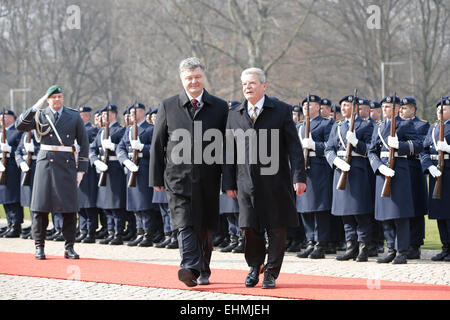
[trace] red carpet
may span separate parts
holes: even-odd
[[[0,274],[95,282],[157,288],[192,290],[206,291],[220,293],[316,300],[450,300],[450,286],[406,283],[402,282],[370,280],[364,279],[318,276],[282,273],[278,279],[276,289],[261,289],[262,274],[258,286],[254,288],[245,288],[244,283],[247,271],[235,270],[213,269],[209,286],[198,286],[191,289],[187,287],[177,279],[178,266],[171,266],[132,262],[83,258],[79,260],[68,260],[61,257],[48,256],[46,260],[36,261],[33,254],[12,253],[0,252]]]

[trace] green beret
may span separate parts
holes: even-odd
[[[57,85],[54,85],[50,87],[47,91],[47,97],[49,97],[54,94],[61,93],[62,93],[62,89],[61,87]]]

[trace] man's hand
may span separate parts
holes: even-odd
[[[311,138],[306,138],[301,141],[301,142],[304,149],[309,149],[315,151],[315,149],[316,149],[314,140]]]
[[[38,100],[35,104],[34,106],[33,104],[32,110],[40,110],[44,108],[44,104],[47,98],[48,98],[47,94],[46,94]]]
[[[432,177],[435,178],[440,177],[442,175],[441,171],[435,166],[433,165],[429,167],[428,170]]]
[[[20,168],[24,173],[29,171],[30,169],[27,163],[25,161],[20,163]]]
[[[136,140],[131,140],[130,143],[133,150],[143,151],[141,150],[144,148],[144,144],[141,143],[139,139],[139,138]]]
[[[10,153],[12,149],[10,145],[9,146],[8,142],[4,142],[6,143],[0,143],[0,149],[3,153],[4,152]]]
[[[381,165],[378,169],[380,172],[382,174],[387,177],[393,177],[395,175],[395,171],[391,169],[385,165]]]
[[[82,180],[85,173],[86,172],[77,172],[77,186],[78,188]]]
[[[24,148],[26,152],[33,153],[35,152],[34,143],[32,142],[29,143],[25,142],[24,144]]]
[[[347,172],[350,170],[351,166],[345,161],[337,157],[336,157],[333,162],[334,165],[342,171]]]
[[[237,198],[237,190],[226,190],[226,192],[227,196],[234,199]]]
[[[347,141],[351,143],[353,146],[354,147],[356,148],[359,140],[357,138],[355,132],[351,131],[347,131],[346,136]]]
[[[131,160],[128,159],[123,162],[123,163],[127,168],[127,169],[132,172],[136,172],[140,169],[139,168],[136,164],[131,161]]]
[[[99,170],[103,172],[108,170],[108,165],[103,162],[100,160],[96,160],[94,163],[95,167]]]
[[[394,137],[390,136],[388,138],[388,146],[395,149],[399,149],[399,141],[397,136]]]
[[[163,186],[153,186],[153,189],[157,191],[162,191],[166,188]]]
[[[438,151],[442,151],[448,153],[450,153],[450,147],[447,143],[445,139],[443,140],[445,141],[439,141],[437,142],[437,146],[436,150]]]
[[[294,190],[296,191],[296,195],[298,196],[302,195],[305,191],[307,186],[306,185],[305,183],[295,183],[294,186]]]
[[[111,142],[111,137],[107,138],[109,139],[105,139],[101,141],[102,148],[105,149],[103,150],[109,149],[109,150],[114,152],[115,150],[115,144]]]

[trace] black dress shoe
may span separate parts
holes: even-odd
[[[95,231],[89,231],[87,236],[80,242],[85,243],[95,243],[96,241],[95,235]]]
[[[357,258],[358,254],[358,249],[357,242],[353,240],[349,240],[348,242],[347,240],[346,250],[344,254],[336,257],[336,260],[341,261],[355,260]]]
[[[392,249],[389,249],[388,252],[387,256],[383,258],[377,259],[376,263],[388,263],[392,262],[395,258],[396,254],[396,251]]]
[[[367,262],[368,260],[368,243],[361,242],[359,245],[359,253],[357,257],[356,258],[356,262]]]
[[[196,278],[197,279],[198,278],[191,269],[181,268],[178,272],[178,276],[179,280],[185,284],[186,286],[191,287],[197,286]]]
[[[421,253],[420,247],[414,246],[415,247],[410,247],[407,254],[407,259],[412,259],[410,260],[416,259],[420,259]]]
[[[301,252],[296,255],[299,258],[307,258],[311,253],[314,249],[314,242],[310,241],[310,243],[309,241],[305,250]]]
[[[232,253],[244,253],[244,248],[243,239],[239,239],[238,244],[232,251]]]
[[[210,284],[209,279],[209,275],[205,274],[200,274],[200,275],[197,279],[196,281],[198,285],[208,285]]]
[[[407,252],[399,252],[396,256],[392,262],[392,264],[406,264],[407,262]]]
[[[442,251],[432,257],[431,258],[432,261],[444,261],[445,258],[449,256],[450,256],[450,246],[446,244],[443,244],[442,249]]]
[[[262,274],[264,270],[262,266],[258,267],[250,267],[250,270],[246,278],[245,282],[245,286],[248,287],[252,287],[256,286],[259,281],[259,275],[261,272]]]
[[[154,244],[154,247],[159,248],[165,248],[171,241],[171,236],[169,235],[165,235],[165,240],[160,242],[161,243],[158,243]]]
[[[262,284],[262,288],[265,289],[271,289],[275,288],[276,284],[275,283],[275,278],[271,273],[266,271],[264,274],[264,279]]]
[[[69,247],[65,249],[64,256],[65,259],[79,259],[79,255],[75,252],[73,247]]]
[[[317,244],[314,249],[308,257],[308,258],[313,259],[324,259],[325,257],[325,246],[320,245],[322,244]]]
[[[44,249],[44,247],[36,247],[35,258],[39,260],[43,260],[46,259]]]

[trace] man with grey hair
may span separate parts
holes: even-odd
[[[194,137],[203,136],[204,132],[210,129],[218,131],[224,136],[228,110],[227,102],[209,94],[204,88],[205,82],[205,65],[196,57],[183,60],[180,64],[179,71],[183,89],[179,94],[164,100],[160,103],[152,139],[150,158],[150,185],[156,190],[166,190],[173,229],[178,229],[178,240],[181,258],[180,268],[178,272],[178,279],[190,287],[209,284],[209,279],[211,272],[209,267],[212,251],[212,231],[218,227],[219,215],[219,200],[221,169],[221,163],[206,164],[202,156],[200,163],[192,163],[194,152],[200,150],[202,155],[207,143],[203,141],[194,140]],[[190,161],[177,162],[172,158],[172,154],[176,154],[179,141],[178,134],[182,131],[190,133],[190,140],[187,153],[191,154]],[[202,132],[194,132],[194,128],[200,128]]]
[[[226,149],[226,163],[223,170],[223,188],[229,197],[238,199],[239,207],[239,225],[243,232],[245,258],[250,270],[245,281],[246,287],[255,287],[259,280],[259,274],[264,272],[264,279],[261,288],[275,288],[275,280],[279,275],[284,257],[287,227],[295,227],[299,224],[295,203],[294,189],[299,196],[306,190],[306,176],[304,159],[300,142],[291,113],[291,106],[275,98],[266,96],[265,92],[267,84],[264,73],[261,69],[251,68],[243,71],[241,77],[243,92],[245,99],[243,103],[229,110],[227,126],[226,145],[235,145],[233,140],[238,140],[237,136],[228,133],[239,130],[254,131],[259,145],[264,141],[264,136],[272,138],[266,143],[271,155],[278,154],[276,161],[278,170],[269,173],[265,170],[268,166],[259,149],[256,164],[246,157],[242,164],[235,152],[232,163],[228,157],[230,150]],[[264,234],[266,230],[268,238],[267,262],[264,266],[266,254]],[[245,143],[245,155],[250,155],[250,143]]]

